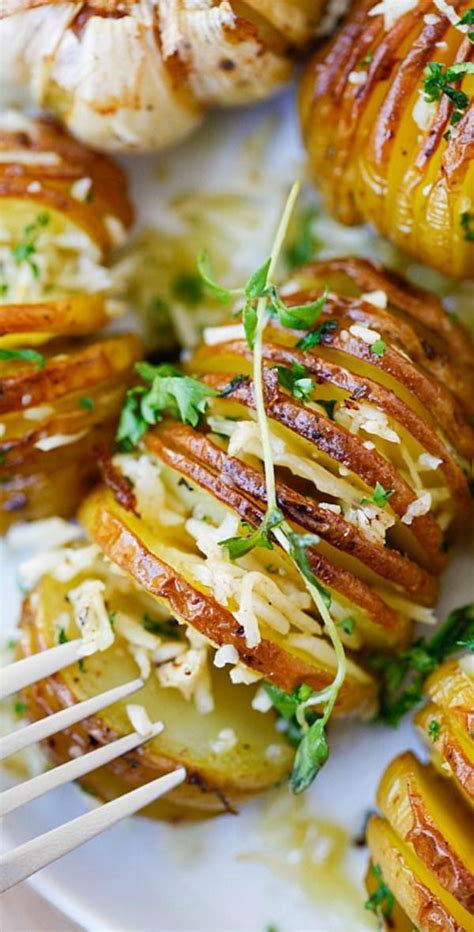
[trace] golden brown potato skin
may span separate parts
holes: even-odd
[[[433,762],[422,765],[411,752],[400,755],[387,768],[379,785],[377,801],[383,817],[373,816],[369,824],[367,837],[372,863],[379,867],[397,902],[394,928],[402,932],[405,915],[422,932],[470,932],[474,927],[474,887],[472,831],[472,808],[474,804],[474,745],[471,719],[474,707],[474,679],[469,667],[471,658],[467,656],[447,661],[429,677],[425,689],[429,704],[414,717],[433,756]],[[372,870],[366,879],[369,893],[374,893],[374,875]]]
[[[332,212],[342,222],[352,224],[367,221],[415,258],[454,278],[468,278],[474,274],[474,244],[468,232],[473,221],[474,151],[474,108],[472,102],[474,77],[468,75],[453,85],[471,98],[455,128],[450,124],[454,107],[445,95],[428,112],[427,118],[419,117],[424,66],[433,61],[448,67],[455,63],[473,61],[473,47],[464,33],[448,21],[431,0],[420,0],[387,30],[383,15],[370,16],[374,0],[360,0],[335,38],[313,58],[303,78],[300,97],[301,118],[311,171]],[[449,5],[461,17],[471,6],[468,0]],[[427,13],[433,19],[425,23]]]
[[[123,234],[133,219],[123,171],[108,158],[98,154],[72,139],[51,119],[29,120],[13,113],[0,128],[0,175],[1,249],[10,262],[7,276],[2,265],[2,295],[0,303],[0,402],[2,433],[0,440],[0,533],[4,533],[13,522],[56,515],[71,516],[97,477],[97,447],[111,442],[123,397],[142,349],[139,341],[132,335],[104,338],[93,336],[110,322],[106,292],[88,293],[90,286],[86,273],[80,276],[82,250],[96,256],[97,267],[108,260],[117,236]],[[56,265],[57,275],[44,280],[40,252],[53,251],[63,232],[78,246],[64,251]],[[40,217],[46,218],[47,243],[33,239],[30,267],[27,260],[11,261]],[[70,291],[60,280],[61,266],[77,262],[78,274]],[[14,352],[39,353],[38,361],[14,356]],[[85,196],[78,196],[77,184],[87,184]]]

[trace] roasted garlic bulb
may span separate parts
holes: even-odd
[[[36,104],[52,111],[80,139],[108,150],[137,150],[158,149],[180,140],[198,125],[207,107],[235,105],[264,98],[288,80],[292,72],[295,53],[315,35],[329,4],[326,0],[290,0],[237,2],[205,0],[172,2],[95,0],[91,3],[33,2],[29,0],[5,0],[0,27],[0,45],[2,49],[0,80],[4,88],[28,87]]]
[[[474,928],[474,890],[472,824],[472,808],[474,801],[474,744],[472,734],[472,719],[474,712],[474,668],[472,656],[467,655],[443,664],[428,681],[426,693],[431,702],[415,717],[433,754],[434,764],[423,764],[411,753],[402,754],[390,764],[380,783],[377,800],[382,816],[373,816],[369,823],[367,837],[372,861],[367,880],[371,906],[380,917],[384,927],[402,931],[414,927],[422,932],[435,930],[469,932]]]
[[[97,337],[92,335],[109,322],[117,309],[107,298],[110,280],[106,262],[115,243],[123,238],[132,216],[122,172],[110,160],[91,152],[65,135],[55,124],[45,120],[31,121],[13,112],[3,116],[0,135],[0,453],[0,527],[3,532],[15,520],[71,514],[98,474],[94,447],[113,437],[118,413],[141,349],[137,338],[127,335]]]
[[[338,34],[309,64],[303,80],[300,99],[302,123],[313,177],[322,190],[328,205],[337,218],[348,225],[366,221],[413,256],[451,277],[464,278],[474,275],[474,168],[473,45],[468,36],[470,1],[451,3],[440,0],[411,0],[397,3],[360,0]]]

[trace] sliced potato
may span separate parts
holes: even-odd
[[[441,929],[445,932],[474,932],[474,920],[471,914],[449,893],[441,886],[436,878],[398,836],[388,822],[374,815],[368,824],[367,837],[372,862],[380,867],[384,880],[394,894],[402,909],[419,932],[431,932],[435,929]]]
[[[194,540],[181,523],[163,524],[159,522],[169,510],[165,502],[153,513],[150,506],[141,517],[119,505],[110,491],[101,487],[87,499],[80,510],[80,517],[92,539],[109,559],[164,605],[169,612],[194,627],[216,646],[232,645],[245,665],[286,691],[291,691],[303,682],[318,690],[328,687],[334,678],[336,666],[335,656],[327,642],[316,636],[319,629],[318,622],[305,613],[298,613],[307,632],[301,634],[294,628],[296,638],[286,637],[290,627],[287,608],[285,616],[276,606],[289,597],[278,586],[267,606],[263,598],[256,610],[261,638],[249,647],[244,621],[239,618],[239,603],[234,596],[229,597],[227,605],[214,594],[222,579],[224,563],[217,568],[214,588],[202,583],[199,578],[213,566],[213,560],[207,562],[200,556]],[[375,701],[376,683],[357,663],[349,661],[347,677],[338,696],[336,714],[353,710],[367,714]],[[171,475],[168,480],[174,484],[174,492],[189,496],[192,504],[188,511],[191,516],[193,505],[201,500]],[[271,555],[290,577],[295,599],[297,594],[295,574],[284,555]],[[209,499],[205,504],[204,514],[210,515],[217,506]],[[266,571],[260,560],[255,566],[255,572]],[[296,601],[290,612],[297,614]],[[280,630],[274,629],[278,619]]]
[[[436,774],[430,765],[423,765],[408,751],[396,758],[385,771],[378,789],[377,802],[381,811],[399,837],[415,853],[417,857],[436,877],[441,886],[446,890],[468,911],[474,912],[474,877],[472,871],[474,860],[474,844],[466,830],[470,819],[470,814],[460,797],[448,783]]]
[[[466,96],[458,108],[445,93],[429,104],[423,92],[424,69],[435,62],[441,75],[454,64],[472,61],[472,47],[459,21],[470,9],[469,0],[452,5],[423,2],[408,4],[375,4],[370,0],[363,0],[355,5],[341,30],[327,46],[317,52],[303,77],[300,100],[301,118],[312,172],[321,187],[330,208],[341,221],[351,224],[367,220],[411,255],[450,276],[469,278],[474,264],[474,246],[468,224],[474,175],[472,116],[473,76],[466,72],[454,86]]]
[[[461,795],[470,805],[474,807],[474,671],[472,667],[472,658],[468,653],[465,657],[447,661],[429,677],[425,686],[425,692],[430,702],[415,715],[415,723],[420,728],[428,746],[432,751],[433,764],[442,775],[450,779]]]
[[[276,729],[274,713],[263,714],[251,708],[255,687],[232,685],[227,671],[218,669],[208,660],[214,708],[204,714],[174,686],[163,687],[153,671],[143,688],[125,700],[51,738],[47,743],[48,751],[58,763],[133,731],[126,709],[128,703],[143,705],[152,721],[163,721],[165,728],[158,737],[86,778],[83,785],[102,799],[112,798],[180,765],[187,767],[187,781],[163,801],[148,808],[147,814],[169,818],[207,816],[231,810],[248,797],[281,782],[291,770],[293,750]],[[77,635],[69,593],[88,580],[103,580],[106,586],[103,599],[119,630],[112,645],[106,651],[95,654],[28,689],[25,694],[30,716],[38,718],[139,676],[139,670],[130,650],[130,645],[120,632],[121,619],[133,624],[149,638],[143,626],[144,612],[154,613],[153,602],[111,572],[101,560],[88,570],[62,583],[52,575],[46,575],[25,602],[22,621],[21,648],[25,655],[57,644],[60,629],[70,638]],[[162,648],[183,643],[183,650],[190,647],[182,627],[173,628],[173,641],[162,640]]]

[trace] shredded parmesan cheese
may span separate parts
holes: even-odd
[[[82,652],[83,656],[87,656],[99,651],[103,651],[110,647],[114,640],[114,635],[102,595],[106,588],[104,583],[100,580],[91,580],[84,582],[68,593],[68,599],[72,606],[76,622],[81,632],[83,641]]]
[[[231,728],[226,728],[219,731],[217,738],[211,741],[210,744],[212,751],[217,754],[223,754],[233,749],[237,743],[237,737],[234,730]]]
[[[143,737],[151,736],[153,733],[153,725],[144,706],[137,704],[126,704],[126,711],[131,724],[135,731]]]
[[[417,7],[419,0],[382,0],[369,10],[368,15],[373,16],[382,15],[384,18],[385,31],[389,31],[393,27],[399,18]]]
[[[25,549],[37,550],[46,548],[55,548],[79,539],[84,535],[83,529],[77,524],[57,517],[16,524],[10,528],[6,536],[6,545],[13,551],[19,551]]]
[[[366,293],[361,294],[360,299],[377,307],[381,309],[387,309],[388,299],[386,292],[382,290],[374,290],[374,291]]]
[[[350,326],[349,331],[352,335],[366,343],[366,344],[371,345],[380,339],[381,339],[381,335],[376,331],[361,325],[355,324]]]
[[[430,492],[424,492],[422,495],[409,505],[401,520],[405,524],[409,526],[416,517],[429,513],[432,505],[432,497]]]

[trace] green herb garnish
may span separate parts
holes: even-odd
[[[366,503],[374,504],[383,509],[395,492],[395,490],[385,490],[383,486],[378,482],[376,482],[375,489],[373,495],[369,497],[365,497],[361,499],[361,504],[368,504]]]
[[[379,865],[371,865],[370,872],[377,880],[377,887],[374,893],[369,897],[365,903],[365,909],[373,912],[378,916],[385,919],[390,920],[395,906],[395,898],[392,892],[384,880],[381,869]]]
[[[183,375],[175,366],[165,363],[156,366],[146,362],[136,363],[136,371],[149,386],[136,386],[128,391],[119,422],[116,438],[122,449],[130,450],[137,445],[149,426],[156,425],[162,418],[165,412],[174,417],[195,427],[198,423],[201,415],[206,410],[209,398],[217,395],[216,391],[199,380]]]
[[[402,717],[421,701],[423,696],[423,686],[426,679],[443,661],[453,654],[463,649],[474,651],[474,602],[450,612],[446,621],[429,641],[424,637],[420,638],[409,648],[398,656],[377,652],[369,656],[369,664],[381,678],[379,719],[391,725],[397,725]]]
[[[356,625],[355,621],[352,617],[348,617],[343,619],[337,623],[340,628],[349,636],[353,635]]]
[[[460,221],[464,236],[464,239],[469,242],[474,242],[474,213],[468,212],[470,211],[466,211],[461,214],[461,219]]]
[[[315,403],[324,409],[327,415],[331,420],[335,420],[335,408],[337,404],[337,400],[315,399]]]
[[[440,723],[434,719],[430,721],[428,728],[428,735],[434,743],[438,738],[440,733]]]
[[[88,410],[93,410],[95,406],[95,403],[93,399],[89,397],[80,398],[78,403],[79,407]]]
[[[452,85],[461,80],[466,74],[474,74],[474,62],[460,62],[446,68],[439,62],[429,62],[424,70],[423,90],[426,102],[434,102],[439,100],[443,94],[453,103],[454,107],[451,119],[452,126],[458,124],[469,104],[469,97],[460,89]]]
[[[457,24],[457,26],[468,25],[474,25],[474,9],[472,8],[466,12]],[[474,31],[468,31],[466,34],[470,42],[474,44]]]
[[[40,353],[35,350],[29,349],[20,349],[0,348],[0,361],[20,360],[33,363],[42,369],[45,365],[45,357]]]
[[[24,262],[29,266],[35,278],[39,277],[39,268],[33,257],[36,253],[37,241],[43,229],[49,222],[49,214],[45,213],[40,213],[34,221],[25,227],[22,240],[12,249],[12,258],[16,264],[20,264]]]
[[[378,356],[383,356],[387,348],[386,343],[381,339],[377,339],[370,347],[370,352]]]
[[[180,640],[180,635],[178,622],[168,621],[168,622],[156,620],[147,613],[145,613],[142,618],[144,629],[150,633],[168,638],[172,640]]]
[[[297,342],[296,347],[306,351],[317,345],[321,344],[324,340],[325,336],[338,328],[338,320],[329,320],[321,323],[315,329],[310,331],[302,338]]]
[[[15,700],[13,704],[13,711],[15,715],[20,717],[24,716],[28,709],[27,704],[21,700]]]
[[[245,555],[257,547],[268,549],[273,549],[273,545],[270,537],[270,532],[275,528],[281,526],[284,516],[277,507],[266,513],[265,517],[260,527],[255,530],[246,537],[240,537],[230,538],[219,542],[221,547],[225,548],[228,552],[230,559],[234,560]]]
[[[64,628],[60,628],[58,636],[58,643],[61,644],[67,643],[69,639]]]
[[[291,369],[283,366],[277,366],[279,384],[288,390],[296,399],[303,400],[307,400],[311,395],[315,387],[313,379],[309,377],[306,368],[298,362],[293,361]]]
[[[184,272],[176,276],[171,285],[172,294],[183,303],[191,307],[195,307],[203,300],[204,292],[203,282],[201,277],[195,273]]]

